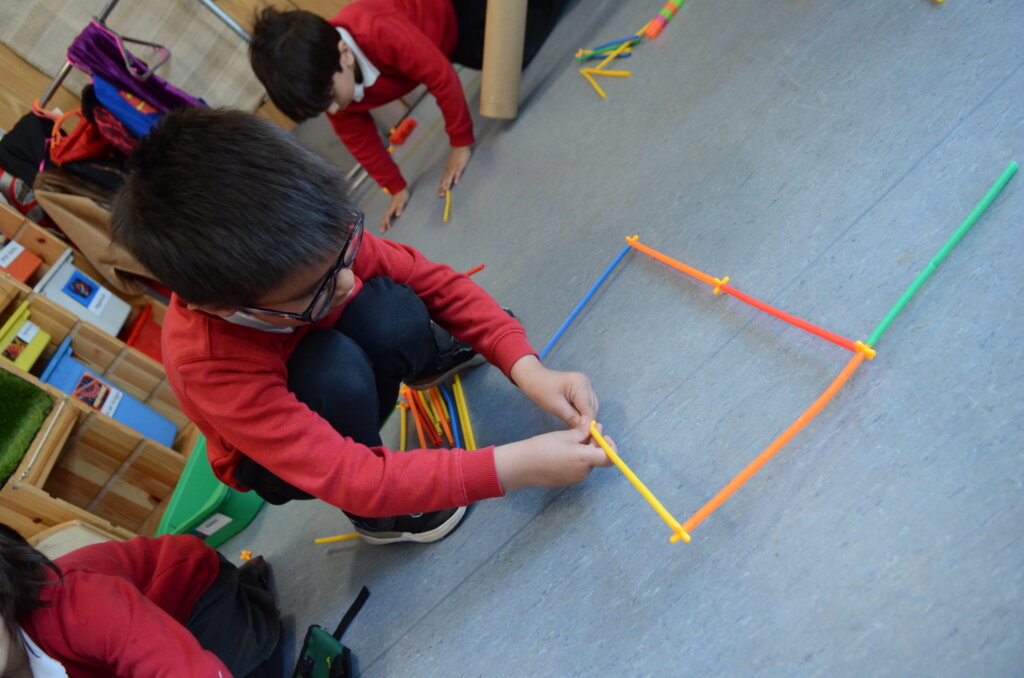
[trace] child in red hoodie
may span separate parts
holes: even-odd
[[[387,151],[369,111],[402,97],[422,83],[435,98],[443,116],[451,148],[438,189],[439,196],[458,182],[468,162],[474,138],[469,110],[453,62],[478,70],[482,65],[486,0],[358,0],[343,7],[330,21],[304,10],[281,12],[270,7],[262,11],[256,22],[250,48],[250,60],[256,74],[279,109],[297,122],[325,113],[345,147],[392,198],[381,220],[381,233],[389,229],[393,218],[400,216],[409,198],[407,183]],[[555,24],[565,0],[531,0],[528,7],[523,67],[530,62]]]
[[[280,621],[273,594],[267,588],[268,565],[259,558],[237,569],[198,538],[183,534],[152,539],[140,537],[124,542],[107,542],[81,548],[51,562],[10,527],[0,524],[0,672],[4,678],[27,678],[62,675],[61,668],[71,678],[105,678],[116,675],[137,678],[282,678],[284,669],[279,645]]]
[[[467,504],[525,486],[557,486],[582,481],[594,466],[608,466],[611,460],[589,440],[588,423],[597,413],[597,398],[586,375],[544,368],[527,340],[524,328],[468,277],[429,260],[414,249],[364,233],[362,215],[349,203],[339,170],[306,149],[288,133],[262,119],[239,112],[195,108],[171,112],[140,143],[130,161],[130,171],[111,211],[115,238],[174,292],[163,326],[163,358],[169,382],[184,412],[206,436],[211,466],[222,482],[241,490],[253,489],[272,504],[317,497],[346,511],[368,543],[439,540],[459,523]],[[563,420],[570,428],[510,444],[479,449],[392,451],[382,444],[378,429],[395,404],[400,383],[425,388],[485,358],[501,370],[538,406]]]

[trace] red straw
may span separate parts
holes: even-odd
[[[637,236],[625,238],[630,246],[643,252],[661,262],[745,302],[784,321],[853,352],[857,350],[854,342],[832,332],[773,307],[746,294],[705,273],[676,260],[638,241]]]
[[[407,388],[401,393],[406,400],[413,415],[413,419],[421,449],[427,447],[422,425],[420,419],[420,415],[415,404],[415,400]]]
[[[450,445],[454,445],[454,440],[452,433],[445,415],[445,409],[442,405],[441,400],[436,388],[429,389],[428,394],[432,401],[445,434],[448,439]]]
[[[806,331],[853,352],[857,352],[854,342],[848,339],[765,303],[744,293],[729,285],[722,285],[721,290],[759,309]]]

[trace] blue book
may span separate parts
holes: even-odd
[[[82,401],[97,410],[133,429],[146,437],[169,447],[173,445],[178,430],[174,423],[134,397],[106,382],[72,356],[71,338],[67,337],[60,345],[41,376],[41,380]]]

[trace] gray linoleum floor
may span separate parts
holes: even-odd
[[[263,553],[276,569],[281,602],[298,638],[309,622],[333,626],[362,584],[373,594],[347,637],[365,676],[1012,676],[1024,672],[1024,363],[1020,351],[1024,177],[1018,175],[878,344],[878,358],[862,367],[828,408],[736,495],[694,531],[692,544],[669,544],[667,528],[616,469],[603,469],[569,490],[529,490],[479,504],[451,538],[431,546],[312,545],[312,538],[350,531],[343,514],[317,501],[268,508],[222,551],[237,560],[241,548]],[[452,222],[442,224],[442,202],[432,197],[447,148],[440,126],[402,164],[417,193],[391,236],[461,270],[485,263],[477,281],[521,317],[536,347],[542,347],[631,235],[772,304],[854,339],[865,338],[1011,160],[1024,160],[1024,4],[1018,0],[908,0],[737,2],[690,1],[661,37],[621,64],[633,78],[601,81],[610,97],[602,102],[570,64],[573,51],[633,32],[660,8],[659,1],[582,0],[573,6],[526,75],[520,117],[513,123],[478,120],[478,146],[455,196]],[[630,465],[680,521],[692,514],[792,422],[842,369],[849,353],[725,297],[637,253],[630,253],[548,358],[549,367],[586,371],[602,399],[600,419]],[[478,442],[503,443],[556,428],[494,368],[480,368],[466,380]],[[378,220],[385,202],[376,190],[365,193],[368,223]],[[397,418],[391,419],[384,439],[397,447]]]

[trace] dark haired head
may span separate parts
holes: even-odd
[[[113,240],[133,254],[156,278],[187,301],[199,305],[234,307],[255,304],[295,275],[334,258],[359,214],[350,203],[341,171],[301,145],[290,133],[259,117],[237,111],[187,108],[170,112],[139,144],[130,159],[128,175],[112,206]]]
[[[257,77],[264,86],[274,104],[286,115],[296,121],[312,118],[327,110],[332,102],[332,80],[334,73],[340,70],[337,30],[323,18],[307,11],[297,10],[283,12],[268,7],[257,13],[249,49],[250,62]]]
[[[0,523],[0,614],[8,631],[13,637],[17,637],[18,620],[28,615],[40,606],[40,591],[47,582],[46,568],[51,569],[58,578],[62,575],[57,566],[41,553],[30,546],[20,534],[7,525]]]

